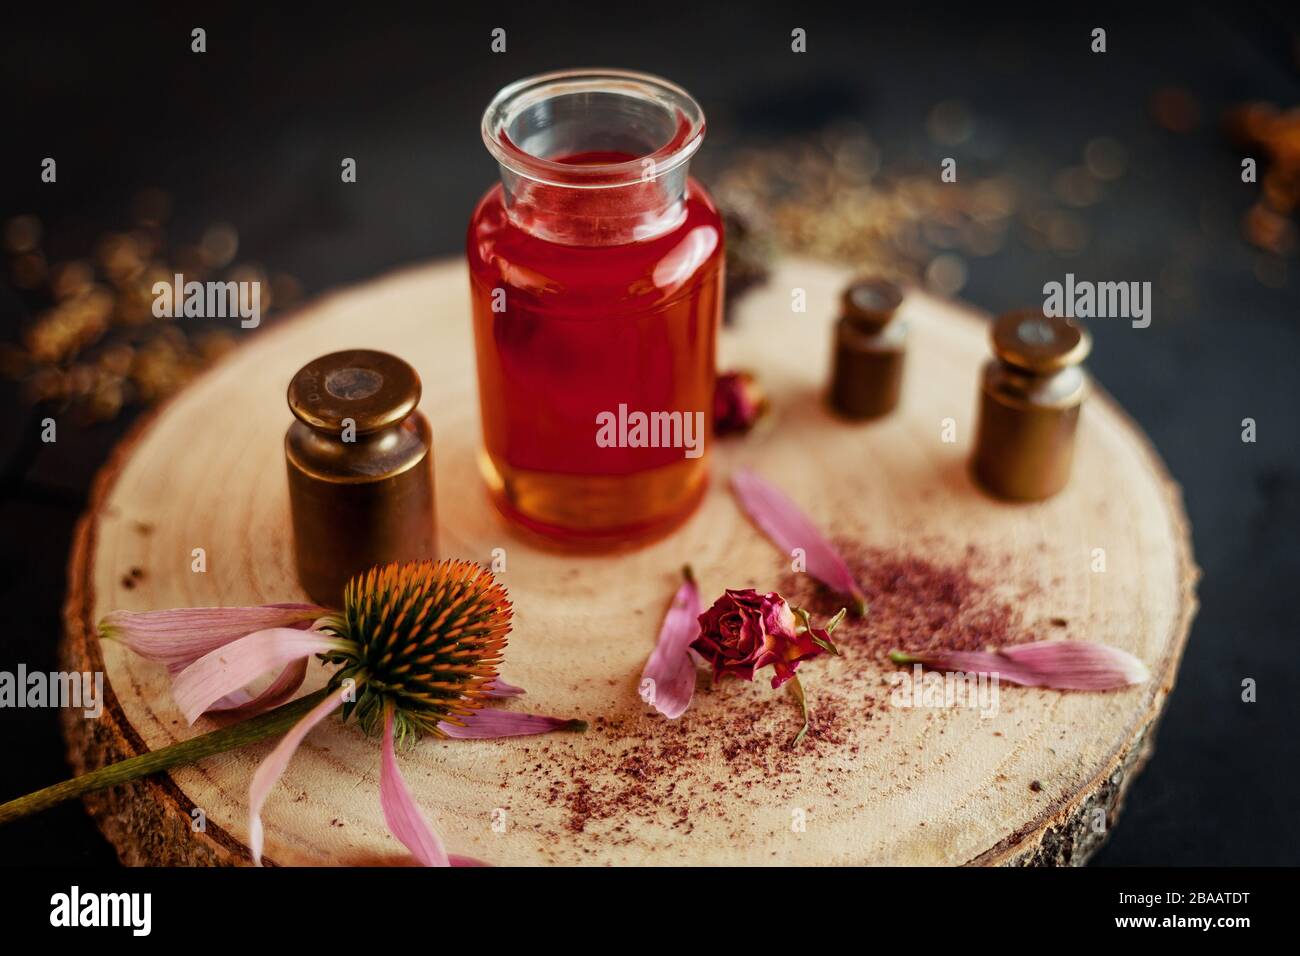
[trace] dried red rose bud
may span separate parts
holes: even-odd
[[[716,435],[741,434],[749,431],[768,409],[768,402],[754,376],[745,371],[720,372],[716,381],[714,401],[714,431]]]
[[[699,617],[700,633],[690,646],[712,667],[714,682],[725,674],[752,681],[755,673],[765,667],[773,667],[772,687],[777,688],[794,676],[799,663],[827,652],[836,653],[828,635],[838,618],[826,629],[813,629],[806,614],[793,608],[777,593],[761,595],[754,589],[728,590]]]

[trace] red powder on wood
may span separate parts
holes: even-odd
[[[982,570],[974,549],[969,549],[961,563],[939,563],[914,555],[904,555],[837,542],[867,598],[870,610],[864,618],[847,617],[835,635],[837,644],[851,644],[879,659],[886,659],[890,651],[976,650],[1018,643],[1031,639],[1023,630],[1018,611],[997,594],[989,569]],[[781,583],[781,592],[791,603],[808,608],[816,618],[835,614],[845,601],[806,574],[788,573]]]
[[[970,550],[956,563],[839,543],[871,606],[865,618],[847,617],[833,635],[842,658],[813,660],[800,668],[811,706],[809,734],[797,748],[790,745],[799,727],[799,709],[789,693],[771,690],[764,678],[747,685],[731,680],[712,687],[703,668],[693,706],[681,719],[670,722],[650,712],[594,718],[578,759],[568,747],[543,743],[528,745],[539,759],[524,786],[533,796],[562,814],[562,828],[549,835],[558,840],[579,833],[613,846],[655,842],[632,822],[689,834],[700,818],[730,819],[749,802],[806,801],[810,791],[845,801],[860,797],[844,788],[840,776],[863,748],[884,742],[890,731],[888,722],[873,719],[888,707],[887,656],[891,650],[982,649],[1031,640],[999,579],[1001,568]],[[844,601],[806,574],[787,573],[773,588],[821,622],[840,609]],[[725,777],[703,769],[705,762],[726,767]]]

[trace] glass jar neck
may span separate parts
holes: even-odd
[[[687,168],[684,163],[665,177],[625,185],[588,189],[542,183],[522,177],[503,167],[501,171],[506,212],[513,224],[540,239],[570,245],[613,245],[653,238],[671,231],[684,219]]]
[[[540,76],[515,83],[498,93],[483,118],[483,140],[499,163],[507,214],[518,227],[545,240],[574,245],[620,244],[650,238],[672,230],[684,217],[689,160],[702,141],[705,120],[697,104],[682,89],[650,75],[615,71],[578,70]]]

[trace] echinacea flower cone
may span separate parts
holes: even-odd
[[[333,676],[333,687],[352,677],[358,686],[356,701],[344,704],[344,718],[355,716],[367,734],[382,731],[386,704],[393,706],[397,740],[424,733],[446,736],[439,724],[457,725],[495,695],[493,686],[511,625],[512,609],[504,588],[484,568],[466,561],[423,562],[379,567],[353,579],[346,588],[342,615],[325,626],[347,640],[347,647],[327,653],[327,659],[345,665]]]

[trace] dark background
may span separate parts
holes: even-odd
[[[1237,222],[1259,190],[1239,181],[1240,157],[1219,128],[1224,110],[1247,98],[1300,106],[1295,4],[1239,2],[1215,8],[1095,8],[1077,16],[905,5],[882,12],[819,10],[812,6],[605,5],[592,12],[554,4],[403,16],[360,3],[338,12],[175,13],[162,7],[12,10],[0,39],[4,135],[0,142],[0,218],[34,212],[44,221],[52,255],[84,254],[96,235],[127,224],[129,198],[141,187],[162,186],[175,195],[177,227],[227,220],[241,231],[241,256],[299,276],[309,295],[430,257],[459,255],[471,208],[496,171],[477,134],[481,111],[498,87],[527,74],[575,65],[615,66],[659,72],[687,87],[705,107],[711,130],[697,167],[720,169],[737,146],[801,135],[843,116],[861,119],[890,158],[968,154],[926,145],[925,119],[936,102],[960,97],[977,116],[977,138],[993,136],[1009,169],[1033,171],[1077,164],[1085,142],[1111,135],[1129,149],[1129,168],[1106,201],[1085,211],[1093,239],[1068,265],[1014,238],[995,256],[972,260],[963,298],[994,312],[1039,301],[1044,277],[1149,280],[1156,286],[1153,326],[1136,333],[1123,322],[1096,322],[1092,372],[1145,428],[1185,491],[1202,579],[1201,606],[1155,753],[1097,864],[1293,864],[1299,862],[1296,621],[1300,523],[1300,262],[1291,251],[1278,289],[1256,279],[1259,254],[1243,241]],[[0,382],[0,604],[5,608],[0,668],[53,669],[69,540],[92,476],[132,417],[38,442],[38,414],[22,404],[13,382]],[[0,834],[0,861],[113,864],[114,854],[76,803],[8,827]],[[54,711],[0,711],[0,800],[51,782],[67,774]],[[1178,136],[1152,122],[1151,92],[1170,83],[1186,89],[1200,106],[1197,128]],[[31,302],[0,278],[0,336],[11,341],[32,314]],[[340,188],[341,156],[358,158],[359,183]],[[489,32],[498,25],[508,30],[508,54],[489,53]],[[1091,27],[1108,29],[1109,53],[1088,53]],[[1259,421],[1258,443],[1242,444],[1239,423],[1247,415]],[[43,156],[58,158],[58,184],[38,182]],[[789,53],[790,29],[808,30],[808,54]],[[193,26],[209,31],[206,55],[188,52]],[[1239,701],[1244,677],[1259,681],[1258,703]]]

